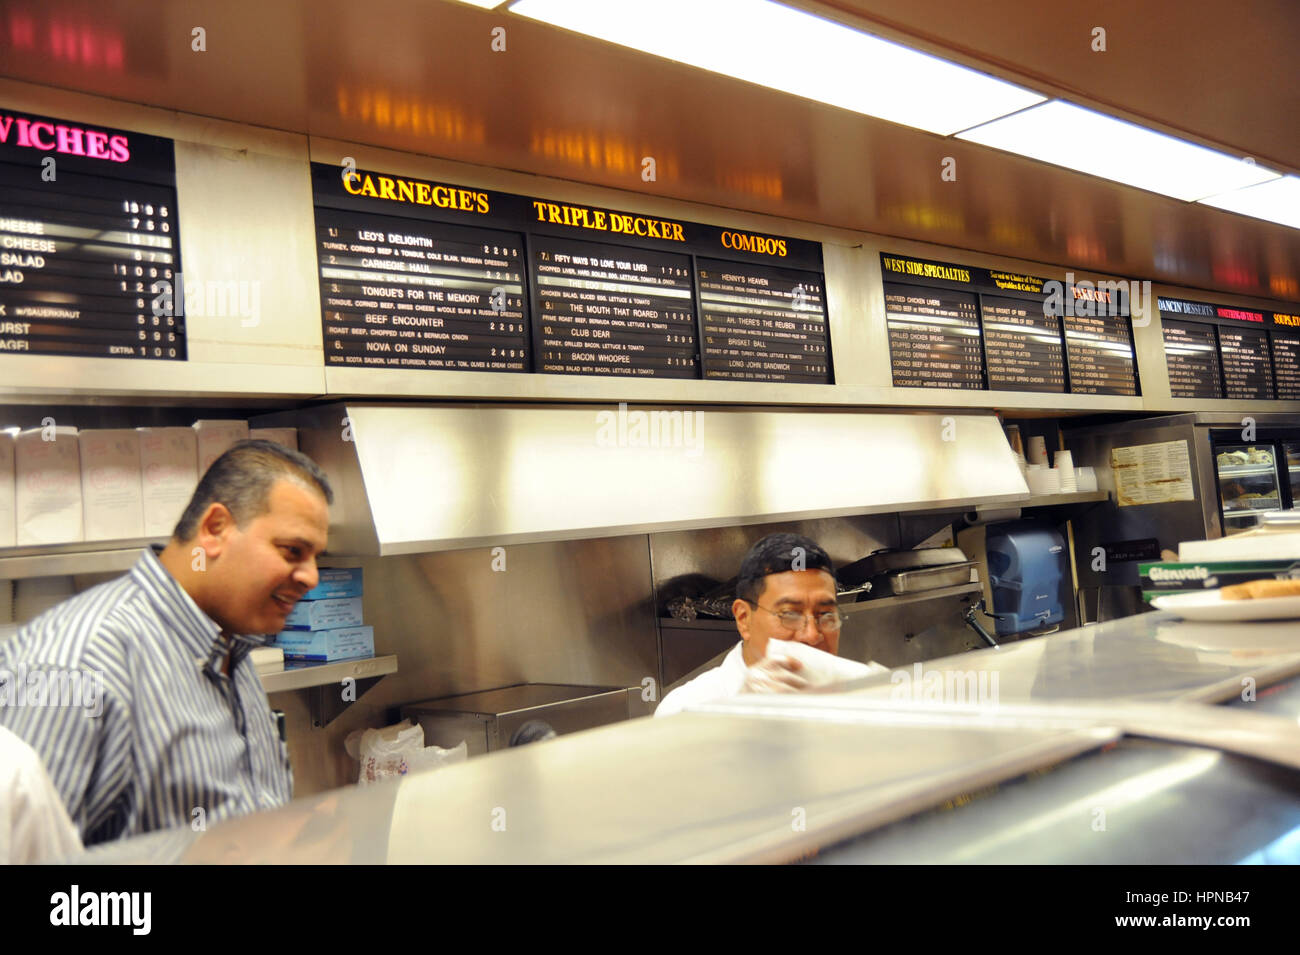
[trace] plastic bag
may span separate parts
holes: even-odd
[[[420,725],[405,720],[398,724],[381,729],[354,730],[345,740],[345,750],[360,763],[358,784],[362,785],[459,762],[467,759],[467,745],[465,741],[450,749],[424,745],[424,732]]]

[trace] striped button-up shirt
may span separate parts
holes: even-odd
[[[80,594],[41,615],[0,646],[0,721],[39,752],[86,845],[184,824],[196,829],[221,819],[283,804],[291,798],[292,778],[286,749],[279,737],[263,686],[247,653],[270,637],[227,636],[200,608],[150,551],[146,551],[128,574]],[[222,671],[229,652],[229,676]]]

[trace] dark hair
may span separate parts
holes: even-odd
[[[735,596],[755,605],[764,587],[764,577],[797,569],[808,570],[824,570],[834,578],[835,573],[832,561],[826,552],[812,540],[801,535],[785,533],[775,533],[766,536],[754,544],[744,557],[737,578]]]
[[[175,528],[173,538],[178,541],[189,541],[196,532],[200,520],[211,504],[219,503],[228,508],[238,526],[268,511],[270,490],[277,480],[290,480],[309,488],[314,486],[329,504],[333,504],[333,493],[327,478],[319,466],[307,456],[271,441],[252,439],[237,442],[216,459],[201,478],[191,499]]]

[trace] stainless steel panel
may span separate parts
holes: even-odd
[[[1300,671],[1300,622],[1274,621],[1263,623],[1191,623],[1164,612],[1154,612],[933,661],[923,664],[920,677],[933,672],[950,693],[966,692],[969,700],[980,685],[998,701],[1109,700],[1213,702],[1238,696],[1246,686],[1263,687]],[[869,677],[855,684],[863,695],[877,699],[897,699],[913,691],[922,692],[914,672]]]
[[[215,826],[185,848],[181,861],[408,863],[599,863],[788,861],[823,844],[914,813],[963,791],[994,783],[1104,745],[1115,737],[1106,731],[899,728],[886,734],[858,727],[685,714],[665,720],[641,720],[595,729],[381,784],[328,794]],[[112,862],[115,854],[100,851],[95,861]]]
[[[343,752],[342,741],[352,730],[394,723],[401,704],[525,683],[553,683],[638,688],[646,678],[658,679],[657,641],[651,593],[648,545],[644,537],[509,546],[501,556],[485,549],[383,558],[339,559],[331,562],[364,569],[363,616],[374,629],[377,654],[397,654],[399,671],[383,679],[326,728],[312,729],[307,693],[275,693],[272,705],[287,712],[289,747],[297,794],[309,794],[355,781],[358,765]],[[645,714],[652,708],[637,692],[634,701]]]
[[[300,427],[300,445],[337,479],[342,493],[331,545],[337,552],[390,554],[810,518],[960,507],[1025,498],[1027,489],[995,416],[773,410],[481,405],[412,406],[358,404],[324,406],[282,418]],[[817,469],[815,479],[801,476],[801,455],[832,455],[834,465]]]
[[[928,812],[819,852],[815,864],[1068,864],[1073,865],[1234,864],[1249,861],[1298,862],[1295,853],[1266,856],[1267,848],[1300,826],[1300,806],[1295,798],[1300,773],[1207,749],[1125,739],[1106,752],[1088,754],[985,792],[970,792],[957,811]]]
[[[629,690],[557,684],[525,684],[402,706],[402,716],[418,722],[425,730],[425,742],[447,748],[456,746],[464,738],[468,744],[468,755],[473,756],[509,747],[514,732],[530,721],[543,721],[559,735],[629,719]]]

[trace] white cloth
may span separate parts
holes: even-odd
[[[705,672],[667,694],[654,712],[655,717],[675,714],[695,704],[720,700],[740,694],[745,683],[748,668],[743,660],[743,639],[727,655],[719,666]],[[887,668],[873,662],[865,664],[839,657],[797,642],[771,639],[768,643],[766,657],[794,657],[804,665],[798,672],[814,687],[858,678],[874,673],[889,672]]]
[[[53,861],[82,851],[82,844],[58,793],[37,753],[18,736],[0,725],[0,864],[19,864]]]

